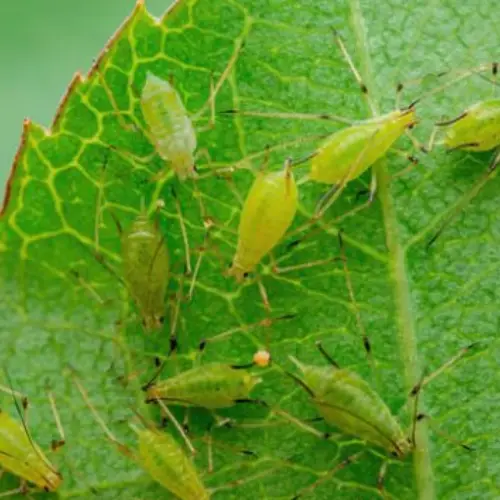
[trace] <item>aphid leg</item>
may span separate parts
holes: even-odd
[[[94,417],[94,418],[112,444],[116,446],[119,452],[129,457],[134,458],[133,452],[125,445],[119,441],[111,431],[105,422],[99,414],[94,406],[91,401],[86,390],[83,386],[81,382],[72,368],[69,368],[70,374],[87,407],[89,408]]]
[[[375,375],[375,365],[372,353],[372,349],[370,341],[363,323],[361,317],[357,301],[355,295],[350,273],[348,265],[344,242],[341,230],[338,234],[338,239],[342,261],[343,261],[344,272],[346,284],[351,303],[353,308],[359,332],[361,335],[361,339],[365,353],[371,366],[373,372]]]
[[[338,369],[340,368],[339,364],[331,357],[329,353],[328,354],[322,345],[321,341],[317,341],[316,344],[317,347],[322,356],[334,367]]]
[[[318,222],[334,202],[338,199],[343,192],[352,174],[362,160],[364,155],[368,148],[376,138],[379,131],[376,131],[366,143],[364,147],[349,167],[346,173],[339,183],[331,187],[327,193],[320,201],[316,207],[315,212],[311,219],[290,234],[302,233],[304,230],[308,230],[304,236],[293,241],[288,246],[288,250],[298,245],[308,238],[317,233],[322,228],[311,229],[311,227]],[[348,216],[351,216],[371,205],[375,197],[377,186],[376,174],[372,170],[372,175],[368,201],[344,214],[341,217],[328,222],[329,226]]]
[[[310,493],[326,481],[332,478],[336,473],[350,465],[356,462],[359,458],[364,452],[362,451],[354,454],[348,457],[341,462],[336,465],[335,467],[328,471],[323,473],[320,478],[310,485],[300,490],[291,500],[297,500]]]
[[[51,443],[51,449],[54,451],[58,450],[61,447],[65,445],[66,441],[65,434],[57,407],[56,405],[55,398],[52,391],[48,390],[48,396],[51,408],[60,438],[57,440],[53,439]]]
[[[216,487],[211,489],[212,494],[221,491],[235,488],[256,480],[261,479],[270,475],[274,473],[279,469],[276,467],[272,467],[265,471],[257,473],[256,474],[232,481],[224,485]]]
[[[125,130],[134,131],[141,131],[152,145],[156,144],[154,138],[146,128],[134,117],[133,113],[125,112],[133,121],[132,125],[126,122],[123,117],[124,111],[120,109],[112,92],[105,80],[104,74],[103,74],[99,64],[95,64],[92,70],[96,72],[101,83],[103,89],[120,124]],[[146,164],[152,160],[157,154],[153,153],[147,157],[141,158],[137,157],[139,161]],[[134,97],[139,100],[140,98],[141,91],[133,85],[129,85],[135,94]]]
[[[21,480],[20,482],[20,486],[14,489],[9,490],[5,492],[0,493],[0,498],[4,498],[20,494],[25,495],[27,494],[29,490],[26,480]]]
[[[271,312],[271,308],[269,300],[267,291],[261,277],[257,276],[255,280],[257,284],[259,291],[265,310],[269,313]]]
[[[421,381],[414,386],[410,392],[410,396],[416,396],[421,390],[425,386],[453,365],[459,361],[471,350],[475,348],[479,343],[475,342],[461,349],[452,357],[428,375],[424,376]]]
[[[183,241],[185,254],[186,264],[186,274],[191,275],[192,271],[190,250],[188,237],[185,223],[180,204],[175,188],[172,185],[171,191],[176,207],[177,215],[179,220],[179,224]]]
[[[367,102],[371,112],[374,117],[378,114],[378,110],[376,105],[371,96],[368,89],[354,63],[351,57],[344,44],[342,39],[337,31],[333,28],[334,39],[349,67],[356,81],[357,82],[364,97]]]
[[[184,285],[184,273],[180,280],[171,316],[170,328],[169,347],[169,356],[173,354],[178,348],[177,329],[179,320],[180,310]]]
[[[395,154],[408,160],[409,164],[407,167],[401,170],[395,174],[391,176],[391,180],[396,179],[405,175],[415,168],[419,163],[418,158],[407,152],[395,148],[391,148],[390,152]]]
[[[384,483],[388,467],[388,462],[384,460],[379,471],[377,478],[377,488],[379,491],[382,497],[384,498],[386,497]]]
[[[468,193],[461,197],[457,202],[445,216],[443,221],[434,235],[430,239],[426,245],[426,250],[428,250],[455,218],[479,193],[486,184],[497,175],[497,168],[500,164],[500,148],[495,153],[487,171],[480,178]]]
[[[245,41],[245,34],[244,36],[236,40],[233,52],[215,85],[213,81],[213,73],[210,73],[210,93],[207,100],[193,117],[193,120],[198,120],[208,108],[210,111],[210,116],[209,127],[212,128],[215,126],[215,116],[216,98],[226,80],[230,75],[234,66],[238,59],[242,50],[243,50]]]
[[[410,439],[414,446],[416,443],[416,430],[417,424],[423,417],[419,418],[420,415],[418,411],[418,403],[420,394],[423,388],[434,379],[440,375],[463,358],[471,349],[478,345],[478,343],[473,343],[459,350],[457,354],[456,354],[428,375],[422,375],[420,379],[411,390],[409,394],[409,398],[413,398],[413,413],[411,434]]]
[[[196,454],[196,450],[193,446],[190,440],[182,426],[176,418],[169,409],[168,407],[161,399],[157,398],[157,402],[163,412],[173,424],[183,439],[186,445],[192,454]]]
[[[247,325],[245,324],[235,327],[229,329],[210,338],[206,338],[201,340],[199,346],[199,350],[202,351],[206,348],[207,344],[214,342],[218,342],[226,339],[237,333],[245,332],[257,327],[268,327],[272,326],[276,322],[289,320],[294,318],[297,316],[294,314],[286,314],[281,316],[272,318],[267,317],[257,322]]]
[[[330,263],[339,261],[341,259],[337,257],[330,257],[332,258],[320,259],[318,260],[295,265],[279,267],[278,264],[281,259],[277,260],[273,268],[273,272],[276,274],[282,274],[303,269],[307,269],[318,266],[322,266]],[[283,258],[287,257],[285,255]]]

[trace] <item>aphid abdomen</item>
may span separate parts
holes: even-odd
[[[165,298],[169,277],[169,261],[168,252],[163,237],[145,215],[140,215],[122,236],[122,252],[124,277],[127,287],[140,311],[147,329],[155,329],[161,327],[165,313]]]
[[[142,466],[158,483],[182,500],[209,500],[210,496],[203,484],[193,463],[173,437],[166,433],[146,429],[139,432],[139,457]]]
[[[310,178],[315,181],[330,184],[334,184],[355,179],[371,166],[379,159],[383,157],[396,140],[404,133],[405,129],[415,123],[416,119],[414,110],[406,110],[404,111],[395,111],[381,117],[365,121],[341,130],[327,138],[312,160]]]
[[[238,234],[238,244],[232,267],[229,273],[239,279],[246,273],[252,271],[264,256],[280,241],[292,222],[297,209],[297,189],[293,175],[288,168],[280,171],[266,174],[260,174],[255,181],[246,199],[242,210]]]
[[[313,401],[318,411],[328,424],[337,427],[347,434],[363,439],[390,452],[396,451],[400,456],[409,450],[396,449],[401,442],[405,442],[405,435],[401,427],[385,403],[371,387],[371,386],[355,373],[345,369],[336,369],[332,367],[319,367],[299,364],[306,384],[314,394]]]
[[[55,491],[60,485],[62,481],[62,477],[50,463],[36,443],[30,441],[26,434],[26,430],[16,421],[6,413],[0,410],[0,469],[5,469],[42,489],[49,491]]]
[[[148,73],[146,78],[146,82],[141,97],[141,108],[148,127],[155,142],[155,146],[158,153],[164,160],[171,162],[174,169],[181,179],[194,174],[194,152],[197,146],[195,129],[177,92],[170,83]]]
[[[488,151],[500,145],[500,99],[494,99],[479,102],[467,109],[464,113],[464,117],[458,119],[454,122],[445,126],[445,134],[443,142],[446,147],[450,149],[459,148],[468,151]]]
[[[146,400],[153,401],[158,398],[164,400],[169,404],[176,404],[186,406],[196,406],[214,410],[233,406],[237,400],[249,399],[251,390],[261,380],[244,369],[235,369],[226,364],[214,363],[197,367],[165,380],[159,382],[148,388]]]

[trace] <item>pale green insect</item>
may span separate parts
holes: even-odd
[[[209,489],[205,487],[203,480],[193,461],[179,444],[170,434],[160,431],[149,424],[144,427],[131,426],[136,433],[138,441],[138,450],[133,450],[122,443],[115,437],[92,404],[84,387],[73,372],[74,382],[95,418],[109,439],[121,453],[133,460],[158,483],[181,500],[209,500],[217,490],[231,488],[270,474],[273,470],[251,477],[247,477],[233,481],[228,485]],[[254,453],[242,449],[243,455],[249,455]],[[210,454],[209,463],[213,462]],[[196,451],[191,448],[192,453]]]
[[[21,418],[21,423],[13,418],[7,413],[0,409],[0,468],[10,472],[21,478],[23,482],[28,482],[47,492],[54,492],[60,487],[63,480],[61,473],[51,463],[37,444],[32,438],[23,415],[16,398],[17,393],[5,390],[13,395],[16,407]],[[52,442],[52,449],[55,450],[64,444],[64,436],[53,398],[50,394],[51,405],[63,439]],[[18,488],[8,492],[0,493],[0,496],[9,496],[18,493],[26,493],[30,490],[23,484]],[[22,404],[24,412],[27,412],[28,402],[24,396]]]
[[[229,110],[224,113],[237,113],[249,116],[276,118],[280,119],[321,120],[328,120],[338,122],[349,126],[328,136],[311,156],[311,166],[308,178],[316,182],[333,185],[320,202],[316,210],[315,218],[320,217],[338,197],[347,183],[357,178],[369,168],[378,160],[386,155],[395,142],[399,138],[417,123],[415,102],[404,108],[395,110],[383,115],[377,116],[377,109],[369,94],[367,86],[363,82],[360,74],[356,68],[340,36],[335,32],[335,39],[354,76],[367,100],[374,117],[366,120],[353,121],[336,115],[324,114],[256,112],[252,111]],[[375,177],[373,176],[369,202],[373,200],[376,189]],[[405,154],[413,164],[418,161],[412,156]],[[403,89],[401,83],[398,87],[398,93]]]
[[[163,400],[168,404],[200,407],[212,410],[231,407],[238,403],[255,401],[249,396],[252,390],[261,380],[246,369],[254,365],[232,365],[220,363],[213,363],[196,367],[162,381],[150,383],[144,387],[147,403]]]
[[[245,34],[234,42],[234,50],[216,83],[210,72],[210,93],[208,98],[198,111],[193,115],[188,112],[178,92],[171,81],[167,81],[158,74],[151,71],[146,71],[144,87],[140,90],[135,90],[134,84],[130,85],[139,100],[146,128],[138,122],[132,126],[136,129],[140,128],[154,147],[156,153],[169,164],[181,181],[196,177],[196,162],[198,157],[203,156],[209,157],[208,151],[204,149],[197,151],[197,133],[214,127],[216,98],[224,83],[231,73],[244,46]],[[103,61],[98,61],[92,69],[98,74],[110,102],[117,113],[118,119],[123,122],[123,127],[130,130],[130,126],[123,121],[122,112],[117,105],[115,97],[106,82],[105,76],[100,67]],[[208,109],[210,113],[206,127],[195,129],[194,122],[201,118]],[[129,153],[133,160],[146,164],[150,164],[151,158],[141,158]]]
[[[477,195],[481,189],[494,174],[500,162],[500,99],[492,98],[475,103],[455,118],[437,123],[429,141],[428,151],[433,149],[434,145],[442,145],[449,150],[461,150],[473,152],[479,152],[497,149],[485,174],[479,180],[469,193],[452,211],[445,219],[437,231],[427,244],[427,248],[431,246],[453,219],[471,199]],[[493,77],[498,74],[498,62],[491,65]],[[465,72],[462,78],[484,69],[484,66],[477,69]],[[441,139],[435,140],[441,134]]]
[[[240,217],[237,248],[228,274],[240,281],[253,270],[263,257],[271,251],[282,238],[291,224],[296,213],[298,204],[298,191],[291,168],[291,160],[287,160],[283,169],[279,171],[267,173],[259,172],[246,198]]]
[[[143,206],[140,213],[126,230],[122,232],[121,227],[116,220],[121,236],[121,250],[123,262],[123,274],[125,283],[141,315],[146,330],[155,330],[161,328],[164,322],[166,305],[165,300],[170,274],[170,268],[169,257],[165,239],[160,230],[157,222],[153,224]]]
[[[153,140],[155,148],[160,157],[169,162],[181,181],[195,176],[195,152],[197,145],[195,129],[184,105],[178,93],[170,83],[148,72],[146,76],[146,81],[140,99],[143,115]]]
[[[398,459],[403,459],[416,448],[416,423],[429,416],[418,412],[418,396],[422,388],[439,374],[463,357],[475,344],[470,345],[462,349],[453,357],[432,373],[421,379],[413,388],[410,394],[414,399],[413,420],[410,434],[404,430],[399,422],[387,405],[372,387],[356,373],[346,368],[341,368],[326,352],[319,341],[316,346],[330,365],[320,366],[304,364],[291,356],[291,360],[301,372],[301,378],[288,373],[309,395],[313,404],[326,423],[336,427],[346,434],[357,437],[372,445],[381,448]],[[384,464],[379,475],[379,487],[381,488],[386,465]],[[301,423],[301,427],[318,435],[318,431]],[[307,490],[313,489],[317,483],[313,483]],[[470,450],[467,445],[461,444],[465,449]],[[292,416],[291,421],[296,421]]]

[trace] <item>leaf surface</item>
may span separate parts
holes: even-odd
[[[279,169],[287,155],[297,158],[314,150],[319,136],[341,128],[337,123],[217,115],[216,129],[205,131],[211,74],[220,85],[216,109],[332,113],[360,120],[370,113],[331,34],[332,25],[340,31],[381,113],[393,109],[397,83],[444,70],[469,67],[497,58],[500,35],[494,20],[494,1],[473,4],[385,2],[289,2],[277,0],[228,1],[188,0],[177,2],[162,20],[155,20],[140,3],[99,58],[99,68],[84,78],[75,76],[49,130],[28,121],[6,191],[0,234],[2,300],[0,304],[1,363],[8,368],[16,387],[31,399],[30,425],[35,439],[46,446],[56,432],[46,393],[48,383],[54,392],[68,443],[55,459],[64,475],[61,497],[142,498],[169,497],[134,462],[120,456],[106,440],[68,376],[68,365],[77,371],[93,402],[117,437],[133,447],[135,437],[127,425],[135,408],[152,420],[157,414],[142,404],[141,384],[154,372],[154,357],[167,358],[169,325],[157,334],[145,334],[123,286],[93,255],[98,248],[108,266],[120,273],[119,239],[111,213],[126,227],[140,209],[142,197],[150,209],[160,197],[167,203],[159,222],[169,244],[174,274],[169,291],[171,306],[180,287],[189,288],[189,278],[182,278],[185,255],[172,187],[176,190],[186,224],[193,265],[206,247],[192,302],[180,304],[179,355],[167,361],[167,375],[192,365],[200,341],[239,326],[241,332],[207,347],[201,363],[215,360],[246,364],[256,350],[269,344],[274,362],[253,394],[304,419],[317,416],[305,393],[282,373],[292,369],[289,354],[309,363],[323,363],[313,344],[319,339],[340,365],[352,368],[372,382],[396,414],[424,369],[430,372],[471,342],[481,342],[473,353],[431,383],[421,400],[435,427],[475,448],[471,454],[421,426],[419,453],[401,463],[391,458],[384,483],[392,498],[497,498],[500,473],[496,458],[498,414],[498,265],[498,178],[491,179],[428,253],[424,245],[452,205],[468,194],[486,168],[490,154],[445,153],[438,148],[429,156],[415,151],[404,138],[396,146],[420,156],[420,166],[392,181],[391,176],[405,168],[408,162],[392,153],[376,166],[379,194],[373,206],[350,217],[341,217],[363,202],[356,195],[371,182],[368,173],[350,184],[313,235],[291,252],[285,252],[292,235],[273,252],[281,267],[338,257],[337,229],[344,230],[349,267],[361,319],[371,340],[374,370],[366,360],[354,304],[346,286],[344,267],[337,261],[276,276],[268,258],[258,270],[270,301],[272,318],[294,313],[294,319],[252,326],[268,318],[255,277],[238,286],[223,275],[234,251],[241,203],[270,146],[270,168]],[[364,445],[346,436],[327,443],[269,416],[260,408],[240,406],[220,413],[240,421],[251,419],[280,425],[215,430],[215,473],[205,478],[210,488],[269,470],[273,473],[239,488],[221,490],[216,498],[289,498]],[[138,98],[147,70],[173,80],[191,114],[200,111],[198,136],[201,180],[181,184],[171,174],[158,183],[151,180],[164,166],[143,132]],[[417,104],[422,121],[414,134],[425,141],[436,118],[457,116],[467,105],[490,96],[495,87],[480,77],[472,77]],[[371,449],[357,461],[315,488],[313,498],[374,498],[383,452]],[[306,223],[325,187],[307,182],[300,186],[300,212],[291,231]],[[204,450],[202,439],[211,416],[201,410],[189,412],[195,441]],[[407,104],[436,82],[410,86],[402,98]],[[238,167],[231,180],[202,174],[233,165]],[[229,60],[244,45],[226,79],[221,79]],[[216,223],[207,241],[203,217]],[[16,480],[6,474],[1,490],[16,486]],[[252,449],[258,457],[248,460],[235,451]],[[10,397],[4,396],[1,407],[14,413]],[[200,470],[207,468],[204,452],[196,457]],[[403,425],[411,423],[407,412],[401,412]],[[300,179],[307,168],[295,172]]]

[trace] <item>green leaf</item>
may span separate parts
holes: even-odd
[[[214,167],[241,166],[230,181],[211,176],[181,185],[173,175],[156,184],[151,178],[165,166],[156,155],[148,164],[132,161],[127,152],[145,158],[153,152],[141,129],[137,95],[148,69],[164,77],[172,76],[190,112],[196,113],[209,96],[211,73],[217,82],[239,43],[246,44],[217,97],[217,108],[332,113],[356,119],[369,116],[361,93],[332,38],[330,27],[339,29],[381,111],[393,110],[396,84],[426,74],[488,62],[497,55],[500,41],[493,0],[474,4],[386,2],[321,2],[182,0],[160,20],[154,20],[140,3],[99,59],[101,70],[74,79],[49,131],[28,121],[8,184],[0,230],[2,300],[0,304],[1,364],[9,369],[16,389],[28,395],[32,404],[29,421],[35,440],[46,446],[57,433],[46,393],[47,383],[53,389],[68,444],[54,459],[64,474],[62,497],[141,498],[169,497],[132,461],[122,457],[106,440],[68,375],[68,364],[76,370],[100,414],[118,437],[133,447],[134,437],[127,424],[136,407],[150,419],[157,416],[142,404],[141,384],[154,372],[153,357],[167,357],[169,327],[156,334],[145,334],[121,283],[94,258],[97,211],[100,202],[99,246],[106,263],[119,271],[119,240],[110,212],[126,226],[138,211],[143,196],[150,208],[159,197],[167,203],[160,223],[169,244],[175,275],[169,287],[173,303],[180,286],[185,255],[171,186],[175,186],[186,222],[193,263],[207,245],[192,303],[181,303],[179,330],[180,355],[168,361],[167,374],[191,366],[200,340],[239,326],[243,331],[208,347],[202,361],[248,362],[255,351],[269,342],[274,361],[254,395],[306,419],[316,414],[305,393],[281,372],[292,369],[288,354],[310,363],[323,363],[313,344],[319,339],[340,365],[354,369],[375,384],[390,408],[397,413],[423,369],[433,370],[471,342],[480,341],[474,353],[430,383],[421,400],[437,428],[475,448],[469,453],[421,425],[419,452],[401,463],[391,458],[384,483],[393,498],[497,498],[500,472],[497,458],[498,388],[498,279],[500,226],[497,220],[498,178],[488,183],[427,253],[424,246],[446,212],[469,191],[486,169],[490,154],[446,154],[438,148],[430,155],[419,154],[421,165],[394,181],[389,177],[406,167],[405,161],[392,153],[377,165],[378,198],[370,208],[337,222],[337,218],[363,202],[355,197],[369,182],[369,174],[350,184],[310,239],[287,254],[285,242],[274,252],[282,267],[338,256],[337,230],[344,229],[350,272],[361,318],[371,340],[376,370],[372,371],[364,353],[355,307],[346,287],[344,269],[339,261],[276,276],[268,259],[259,270],[270,300],[272,318],[294,312],[295,319],[245,329],[267,317],[255,279],[238,286],[223,275],[234,251],[240,203],[265,155],[266,145],[272,146],[270,167],[278,169],[285,158],[313,152],[318,135],[338,129],[341,125],[308,121],[218,116],[215,130],[199,133],[199,149],[208,149]],[[221,491],[216,498],[289,498],[363,446],[349,437],[326,443],[286,423],[269,427],[216,429],[215,473],[205,478],[209,487],[272,469],[273,474],[239,488]],[[383,452],[374,449],[326,480],[314,492],[313,498],[374,498]],[[490,96],[494,86],[474,76],[418,104],[421,122],[414,133],[425,141],[437,117],[458,115],[467,105]],[[294,228],[307,221],[325,187],[306,183],[301,186],[301,207]],[[268,418],[262,408],[239,407],[221,412],[238,420]],[[190,411],[196,445],[211,417],[202,409]],[[215,227],[207,244],[197,190]],[[409,102],[434,83],[409,87],[403,101]],[[254,449],[257,459],[241,458],[233,449]],[[17,480],[5,474],[0,491],[15,487]],[[1,396],[2,408],[14,414],[11,398]],[[199,453],[196,459],[201,471],[206,467],[206,455]],[[411,143],[402,139],[397,147],[411,151]],[[103,86],[102,77],[113,96],[113,104]],[[404,425],[411,423],[407,412],[401,413]],[[206,125],[208,109],[197,124]],[[199,169],[209,166],[203,157]]]

